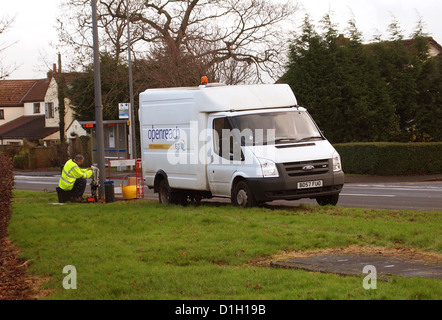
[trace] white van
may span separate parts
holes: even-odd
[[[215,83],[192,88],[149,89],[140,94],[139,118],[140,122],[143,175],[147,186],[159,194],[159,201],[164,204],[186,204],[188,200],[199,201],[203,198],[228,197],[234,205],[249,207],[262,203],[280,199],[293,200],[304,198],[315,198],[320,205],[336,205],[344,183],[344,176],[339,155],[323,135],[305,108],[299,107],[292,91],[287,84],[226,86]]]

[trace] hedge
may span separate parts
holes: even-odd
[[[7,226],[11,215],[11,211],[12,191],[14,183],[14,178],[13,167],[12,162],[9,156],[4,153],[0,153],[0,217],[0,239],[7,236]]]
[[[435,143],[352,143],[338,144],[334,145],[335,149],[340,153],[344,172],[348,174],[390,175],[442,174],[442,141]]]

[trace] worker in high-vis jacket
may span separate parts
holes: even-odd
[[[59,186],[62,190],[67,192],[72,191],[72,196],[71,201],[76,202],[81,202],[86,186],[87,179],[91,177],[93,173],[92,168],[82,169],[80,167],[84,161],[84,156],[80,154],[69,160],[65,164],[62,170],[61,177],[59,181]]]

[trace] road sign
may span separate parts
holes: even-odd
[[[119,103],[119,119],[129,119],[129,115],[130,103]]]

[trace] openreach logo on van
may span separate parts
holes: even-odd
[[[185,140],[180,138],[182,137],[181,129],[176,126],[173,128],[156,128],[148,129],[146,133],[147,135],[147,139],[149,142],[149,149],[169,149],[173,147],[178,150],[179,149],[185,151]]]

